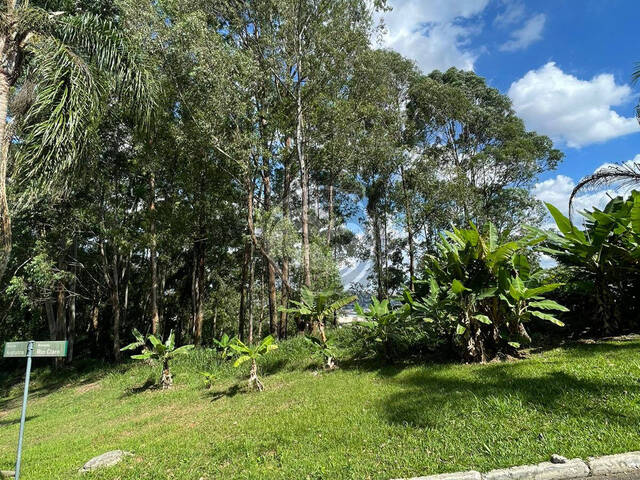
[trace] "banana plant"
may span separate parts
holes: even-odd
[[[335,360],[337,356],[337,350],[332,339],[328,339],[326,342],[322,342],[322,340],[312,335],[306,335],[305,339],[314,350],[314,354],[320,356],[322,359],[324,368],[328,370],[334,370],[337,366]]]
[[[358,322],[357,326],[366,330],[371,341],[375,344],[380,346],[381,353],[388,359],[392,357],[391,347],[399,329],[405,325],[401,322],[411,314],[411,308],[409,304],[404,304],[395,310],[392,308],[388,299],[384,299],[380,301],[375,297],[371,297],[371,303],[369,309],[365,311],[357,302],[354,307],[356,312],[366,320]]]
[[[238,339],[230,346],[239,356],[234,363],[234,367],[238,367],[248,361],[251,361],[250,374],[248,382],[249,389],[254,389],[259,391],[263,391],[264,387],[258,376],[257,360],[272,351],[278,348],[273,336],[269,335],[256,345],[247,345]]]
[[[232,356],[231,347],[237,340],[236,337],[231,338],[228,334],[225,333],[220,340],[214,338],[213,342],[222,360],[226,360]]]
[[[593,315],[597,327],[604,334],[612,334],[619,330],[625,321],[619,307],[624,298],[636,294],[627,288],[627,279],[638,272],[640,265],[640,192],[633,191],[627,199],[617,197],[610,200],[603,210],[595,208],[580,213],[585,219],[584,228],[580,229],[554,206],[547,203],[547,207],[556,224],[557,231],[545,231],[538,228],[528,227],[529,231],[545,237],[545,244],[540,250],[553,258],[561,265],[569,269],[573,276],[585,282],[593,289],[589,292],[585,292],[595,303]]]
[[[313,329],[317,328],[320,334],[320,339],[323,344],[327,344],[327,339],[325,331],[325,319],[347,305],[355,301],[357,297],[354,295],[342,298],[331,302],[337,293],[329,290],[318,292],[314,292],[304,286],[301,291],[301,297],[300,301],[292,300],[289,302],[294,306],[289,308],[280,307],[280,310],[297,316],[304,322],[311,325]],[[335,366],[334,357],[332,357],[327,360],[327,365],[331,364]]]
[[[185,353],[194,348],[194,345],[186,345],[176,348],[175,345],[175,336],[172,330],[164,343],[154,335],[150,334],[145,338],[137,329],[133,329],[132,333],[136,341],[122,348],[121,351],[142,349],[141,354],[132,355],[131,358],[139,360],[146,360],[159,361],[162,365],[162,373],[160,383],[163,389],[169,389],[173,384],[173,380],[169,365],[170,360],[177,356]]]
[[[327,290],[319,292],[314,292],[304,286],[301,290],[301,296],[300,301],[292,300],[289,302],[295,306],[288,308],[281,307],[280,310],[297,316],[306,321],[313,327],[318,329],[321,335],[322,341],[326,343],[326,337],[324,327],[326,318],[347,305],[355,301],[357,297],[353,295],[331,302],[336,295],[335,291]]]
[[[415,300],[410,292],[405,292],[405,301],[410,307],[413,314],[418,314],[430,322],[437,322],[438,326],[453,333],[456,342],[461,348],[463,357],[468,361],[484,361],[504,348],[505,340],[514,348],[520,341],[530,339],[524,324],[532,315],[558,324],[562,323],[544,310],[564,311],[560,305],[545,300],[542,295],[557,288],[559,284],[543,285],[540,272],[534,272],[527,258],[526,252],[544,240],[544,235],[537,232],[531,232],[520,240],[500,243],[495,226],[489,223],[480,232],[473,223],[469,229],[454,229],[441,235],[437,255],[425,255],[426,277],[422,282],[427,288],[418,289]]]

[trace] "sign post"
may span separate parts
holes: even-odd
[[[22,406],[17,455],[15,470],[15,480],[19,480],[20,474],[22,450],[25,421],[31,370],[32,357],[66,357],[68,345],[68,341],[49,341],[37,342],[32,340],[27,342],[6,342],[3,357],[14,358],[26,357],[27,361],[25,379],[25,383]]]

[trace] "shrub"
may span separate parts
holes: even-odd
[[[525,325],[533,316],[560,325],[564,324],[548,311],[567,311],[553,300],[546,299],[543,295],[559,287],[558,283],[544,284],[540,270],[534,270],[527,256],[529,249],[544,239],[539,236],[529,236],[518,241],[499,242],[495,226],[489,223],[481,233],[472,223],[470,229],[455,229],[442,235],[437,247],[439,255],[427,255],[425,259],[426,266],[424,278],[421,282],[425,287],[414,296],[409,291],[405,292],[404,299],[411,309],[412,314],[437,325],[445,335],[451,335],[463,359],[467,361],[485,361],[502,352],[514,352],[521,344],[531,342]]]
[[[602,211],[596,208],[581,213],[585,220],[584,230],[579,229],[553,205],[546,204],[556,223],[558,233],[529,227],[530,232],[544,237],[545,241],[541,250],[553,257],[559,264],[558,274],[566,278],[568,285],[559,292],[562,297],[575,305],[578,318],[573,321],[581,326],[588,320],[590,328],[599,334],[610,334],[637,327],[639,315],[637,298],[640,284],[640,193],[635,191],[625,200],[621,197],[613,198]]]

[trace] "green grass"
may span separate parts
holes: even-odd
[[[286,342],[264,366],[269,373],[263,378],[267,391],[249,394],[243,390],[244,381],[228,366],[216,369],[220,378],[211,390],[206,390],[196,372],[211,365],[211,354],[196,352],[175,365],[175,389],[167,391],[140,388],[158,370],[135,363],[109,369],[96,369],[61,377],[45,370],[37,372],[26,425],[23,480],[78,478],[77,471],[89,458],[115,448],[135,452],[134,457],[113,468],[85,475],[84,479],[383,479],[470,469],[483,470],[546,460],[552,452],[574,458],[640,449],[640,340],[577,345],[550,350],[522,361],[473,366],[449,364],[378,368],[346,367],[331,373],[314,375],[303,341]],[[21,385],[17,384],[0,401],[0,469],[12,468],[17,440]]]

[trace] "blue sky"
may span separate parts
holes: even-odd
[[[640,87],[631,85],[631,75],[635,62],[640,61],[637,21],[640,16],[640,0],[389,0],[393,10],[382,15],[386,30],[381,39],[382,46],[393,49],[414,60],[423,71],[428,72],[436,68],[443,70],[451,66],[473,70],[487,79],[488,83],[512,97],[516,111],[525,121],[528,128],[549,135],[567,157],[556,171],[544,174],[533,192],[539,199],[559,204],[562,208],[575,181],[606,163],[633,160],[640,152],[640,126],[635,118],[634,108],[640,96]],[[601,205],[607,197],[601,192],[585,194],[578,204],[580,208]]]

